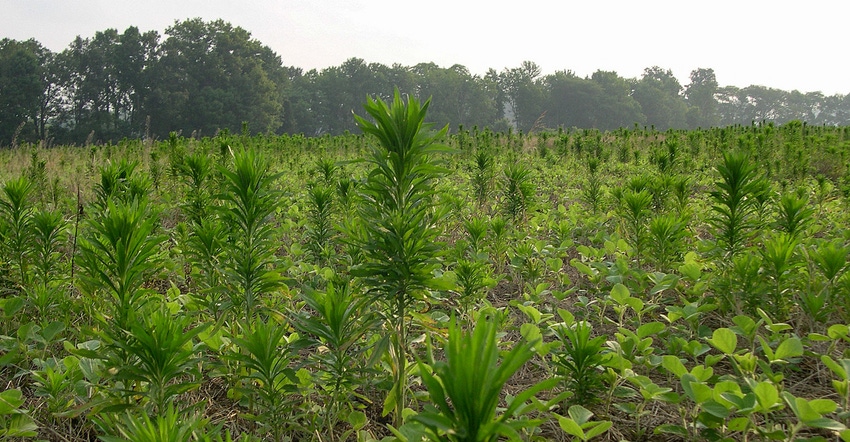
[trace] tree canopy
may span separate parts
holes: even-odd
[[[86,38],[78,36],[62,52],[52,53],[35,40],[19,41],[7,39],[0,40],[0,146],[45,140],[64,143],[117,140],[126,137],[167,138],[169,133],[212,135],[219,130],[240,131],[246,123],[250,133],[302,133],[308,135],[335,134],[357,130],[351,115],[360,110],[366,96],[389,98],[395,87],[422,100],[433,98],[428,118],[439,126],[509,128],[525,132],[550,128],[596,128],[602,130],[651,125],[660,130],[799,120],[813,124],[850,125],[850,94],[826,96],[818,92],[785,91],[757,85],[742,87],[718,85],[713,68],[698,68],[690,73],[689,83],[683,86],[670,70],[655,66],[647,68],[640,78],[623,78],[615,72],[601,70],[583,78],[566,69],[545,75],[533,61],[476,76],[463,65],[443,67],[427,61],[413,66],[374,64],[354,57],[337,66],[308,71],[285,64],[280,55],[253,37],[249,31],[221,20],[192,19],[176,22],[161,34],[132,26],[121,32],[111,28]]]

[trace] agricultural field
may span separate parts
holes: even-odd
[[[389,103],[369,101],[356,119],[362,133],[320,138],[222,133],[202,139],[126,140],[117,144],[0,149],[0,440],[112,441],[575,440],[850,440],[850,275],[847,271],[850,248],[850,127],[810,126],[800,122],[661,132],[636,127],[610,132],[575,130],[527,134],[462,128],[449,134],[423,125],[427,105],[397,98]]]

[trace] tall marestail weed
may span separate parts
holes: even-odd
[[[486,210],[492,190],[493,184],[495,159],[491,151],[484,148],[478,148],[474,155],[472,183],[473,191],[478,208]]]
[[[324,400],[321,423],[330,440],[334,440],[337,424],[347,415],[357,410],[352,399],[355,394],[355,389],[364,381],[365,367],[363,357],[370,346],[366,344],[365,337],[376,329],[379,323],[375,314],[369,308],[369,298],[356,295],[348,281],[329,283],[325,291],[306,289],[301,295],[310,311],[292,312],[292,323],[311,347],[324,347],[326,351],[313,351],[304,364],[312,368],[317,380],[317,385],[324,385],[320,390]]]
[[[369,98],[364,109],[374,121],[355,115],[358,124],[365,134],[376,141],[366,161],[372,168],[361,188],[362,198],[358,212],[360,223],[350,230],[350,241],[361,248],[363,262],[351,268],[352,275],[363,278],[368,294],[381,303],[390,333],[393,387],[385,403],[385,410],[393,409],[396,426],[402,423],[402,413],[406,406],[409,318],[408,313],[410,306],[427,296],[427,289],[438,287],[432,271],[440,266],[436,258],[442,248],[437,240],[440,230],[438,222],[443,215],[434,205],[436,178],[448,172],[437,165],[433,156],[452,151],[438,142],[446,135],[447,127],[436,133],[429,132],[429,126],[424,123],[429,101],[422,105],[412,96],[404,103],[397,89],[391,104]]]
[[[57,307],[65,303],[63,285],[67,281],[60,269],[61,257],[60,249],[66,240],[66,231],[67,223],[60,212],[43,210],[35,213],[32,219],[33,235],[33,283],[27,290],[28,303],[35,308],[40,319],[47,321],[54,319],[62,312],[56,311]]]
[[[813,221],[812,217],[814,210],[808,206],[808,198],[800,195],[794,192],[789,192],[781,196],[779,200],[778,211],[776,216],[775,227],[779,230],[788,234],[795,238],[800,238],[801,236]]]
[[[109,162],[100,169],[100,182],[95,185],[95,210],[100,211],[106,210],[109,201],[129,202],[146,198],[152,184],[147,175],[137,172],[138,162],[123,159],[116,163]]]
[[[204,152],[197,152],[183,156],[182,161],[172,166],[187,188],[185,202],[181,208],[190,222],[196,225],[210,216],[212,202],[211,185],[213,178],[213,160]]]
[[[268,163],[260,153],[249,150],[232,151],[232,168],[221,168],[223,186],[218,198],[223,204],[218,207],[220,219],[230,230],[228,240],[223,246],[226,258],[223,264],[225,279],[231,287],[228,292],[231,297],[231,304],[242,309],[244,320],[250,323],[258,313],[259,298],[276,290],[283,284],[283,280],[274,266],[276,261],[275,252],[279,248],[273,218],[281,193],[273,187],[280,174],[272,174]]]
[[[290,337],[286,335],[287,328],[285,324],[279,323],[273,318],[265,320],[255,317],[250,323],[240,322],[241,331],[231,337],[234,347],[224,357],[237,363],[243,374],[240,386],[236,389],[249,399],[250,416],[264,426],[263,431],[271,435],[274,441],[283,441],[284,435],[294,427],[289,414],[295,406],[294,395],[297,391],[297,380],[295,372],[291,366],[294,355],[290,345]]]
[[[635,190],[627,189],[622,192],[620,212],[623,219],[623,223],[629,244],[634,250],[638,267],[642,266],[641,265],[643,254],[647,244],[647,227],[652,201],[652,194],[647,190],[633,191]]]
[[[162,416],[173,406],[178,406],[177,401],[180,395],[198,387],[202,376],[200,372],[201,359],[200,355],[200,344],[195,338],[210,325],[192,326],[192,317],[181,312],[173,315],[164,304],[140,321],[131,325],[126,335],[126,339],[116,341],[115,345],[132,357],[129,364],[116,367],[117,371],[115,378],[124,382],[126,387],[133,385],[138,386],[123,392],[133,398],[144,397],[149,401],[147,409],[150,414]]]
[[[717,246],[728,259],[745,248],[758,226],[756,222],[756,195],[764,186],[764,179],[757,175],[756,166],[750,162],[745,153],[737,152],[724,152],[722,163],[716,167],[720,179],[715,184],[716,189],[711,194],[713,216],[709,219],[709,223],[714,227],[714,235],[716,239]]]
[[[508,165],[504,173],[504,178],[502,192],[502,208],[505,215],[513,221],[518,223],[522,221],[533,203],[535,188],[532,179],[532,170],[523,164],[514,162]]]
[[[89,219],[86,231],[80,241],[80,254],[78,262],[80,266],[79,283],[82,292],[89,297],[94,305],[100,304],[105,297],[108,307],[102,314],[110,323],[106,330],[128,330],[142,313],[141,309],[148,300],[149,291],[142,286],[148,277],[158,269],[160,247],[165,237],[155,234],[157,218],[144,199],[135,200],[130,203],[114,202],[109,198],[103,211],[97,216]]]
[[[333,225],[334,205],[334,190],[322,184],[315,184],[308,189],[308,208],[306,232],[306,247],[316,263],[327,264],[334,255],[334,247],[331,241],[336,232]]]
[[[33,189],[32,183],[23,176],[6,182],[2,188],[3,196],[0,200],[0,223],[2,223],[3,241],[0,249],[9,260],[11,265],[11,270],[8,276],[18,291],[29,286],[30,276],[29,268],[32,260],[33,242],[34,233],[33,228],[33,216],[35,212],[35,208],[31,200]]]

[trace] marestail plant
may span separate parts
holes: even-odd
[[[354,115],[359,127],[377,143],[372,145],[366,161],[372,168],[361,188],[362,199],[358,212],[361,221],[349,240],[361,248],[363,262],[351,268],[352,275],[362,278],[370,296],[382,304],[390,335],[393,378],[393,388],[388,397],[384,408],[393,408],[396,426],[402,423],[402,412],[406,406],[409,307],[428,296],[428,289],[439,287],[432,271],[439,267],[437,257],[441,249],[438,239],[440,231],[438,222],[442,215],[434,205],[436,179],[447,172],[435,162],[434,156],[452,151],[439,142],[446,132],[447,128],[433,134],[424,122],[429,102],[420,105],[415,98],[409,97],[405,103],[397,89],[391,104],[369,98],[364,108],[373,121]]]
[[[185,184],[187,188],[186,201],[181,207],[187,218],[194,224],[200,224],[202,220],[210,216],[212,202],[211,185],[213,178],[214,167],[213,160],[204,152],[196,152],[185,156],[180,161],[174,165],[174,170]]]
[[[779,198],[778,211],[775,224],[777,229],[790,235],[795,238],[800,238],[808,227],[813,221],[812,217],[814,210],[808,207],[808,198],[803,197],[793,192],[784,194]]]
[[[272,318],[265,320],[256,318],[250,323],[240,322],[240,333],[231,337],[234,347],[224,357],[236,363],[242,375],[236,390],[248,399],[249,416],[264,425],[263,429],[276,442],[284,440],[284,436],[294,425],[288,418],[295,405],[293,397],[297,390],[297,380],[295,372],[291,366],[294,355],[290,343],[291,338],[287,335],[286,325],[278,322]]]
[[[106,203],[105,209],[99,216],[90,218],[85,232],[80,241],[80,255],[78,260],[81,270],[79,277],[80,289],[96,304],[101,303],[106,297],[108,308],[103,314],[110,324],[106,331],[129,330],[131,325],[136,323],[142,307],[148,302],[147,290],[143,286],[146,280],[158,267],[160,245],[165,238],[155,233],[157,218],[144,199],[135,200],[131,203],[113,202],[110,198]],[[117,339],[124,338],[118,334]]]
[[[640,267],[643,254],[647,241],[647,223],[650,213],[650,209],[652,202],[652,194],[646,190],[635,191],[627,188],[622,194],[620,211],[629,245],[634,249],[637,265]]]
[[[227,283],[233,287],[230,291],[231,305],[242,310],[244,320],[251,322],[258,312],[259,298],[276,290],[283,284],[283,279],[274,267],[276,260],[275,253],[279,246],[275,233],[273,217],[281,194],[273,186],[280,174],[273,174],[264,156],[252,150],[241,149],[232,152],[232,168],[219,168],[223,176],[222,190],[218,197],[222,204],[218,207],[220,220],[229,228],[229,239],[223,246],[227,258],[222,265]]]
[[[100,169],[100,182],[95,185],[95,209],[101,211],[106,209],[109,201],[129,202],[147,197],[152,181],[145,175],[137,171],[138,161],[121,160],[116,163],[109,162]]]
[[[478,148],[474,155],[473,171],[472,182],[473,192],[477,206],[481,209],[486,209],[492,190],[494,171],[494,156],[489,150],[482,148]]]
[[[150,415],[165,416],[170,408],[177,405],[178,396],[200,386],[200,344],[195,338],[211,324],[192,326],[192,317],[184,314],[172,315],[164,304],[137,323],[131,324],[130,329],[126,331],[126,339],[115,341],[115,345],[130,357],[129,363],[113,367],[117,372],[115,378],[124,382],[126,390],[121,393],[131,397],[147,397]]]
[[[308,210],[306,232],[306,246],[315,262],[323,264],[328,263],[334,254],[334,247],[331,241],[336,232],[333,226],[334,204],[334,190],[322,184],[315,184],[308,191]]]
[[[504,178],[502,192],[502,205],[503,211],[508,218],[515,222],[519,222],[523,220],[534,199],[535,188],[532,179],[532,170],[522,163],[515,162],[508,165],[504,173]]]
[[[369,308],[369,298],[356,295],[349,282],[329,283],[324,292],[306,288],[301,296],[310,310],[291,314],[294,327],[298,330],[309,347],[321,347],[328,350],[313,352],[304,365],[312,368],[315,375],[317,385],[325,385],[319,392],[323,396],[322,427],[331,439],[334,440],[334,430],[344,414],[355,411],[354,391],[364,380],[365,369],[364,354],[371,348],[365,341],[366,336],[378,326],[377,316]]]
[[[592,337],[592,325],[586,321],[576,321],[572,313],[559,308],[559,314],[563,322],[551,326],[560,345],[553,347],[550,351],[552,358],[552,362],[568,390],[573,395],[568,399],[571,404],[587,405],[597,401],[598,396],[604,389],[602,365],[609,360],[605,346],[606,336],[602,335]]]
[[[756,227],[756,211],[757,207],[755,197],[763,186],[764,181],[757,174],[755,165],[750,162],[746,154],[739,152],[724,152],[722,163],[716,167],[720,180],[715,183],[716,189],[711,192],[711,198],[714,203],[712,209],[714,216],[709,219],[709,223],[714,227],[716,241],[719,249],[728,257],[733,256],[746,247]]]
[[[10,276],[12,281],[21,289],[28,286],[30,278],[29,269],[32,260],[31,256],[33,245],[33,216],[35,209],[30,198],[33,191],[31,182],[23,177],[5,182],[2,190],[3,194],[0,200],[0,220],[3,245],[1,249],[4,255],[9,257],[11,268]]]
[[[554,378],[546,379],[517,394],[508,398],[505,408],[499,409],[501,394],[506,383],[521,367],[537,353],[535,346],[543,344],[538,341],[516,343],[512,349],[500,358],[496,321],[482,314],[471,332],[467,332],[453,319],[449,326],[448,337],[445,347],[445,361],[432,361],[428,364],[419,362],[420,376],[429,393],[431,404],[426,405],[423,411],[412,417],[413,421],[422,425],[427,429],[424,436],[433,441],[496,441],[503,437],[513,440],[521,440],[520,432],[524,429],[539,426],[542,421],[519,416],[532,410],[526,403],[540,391],[552,389],[559,381]]]

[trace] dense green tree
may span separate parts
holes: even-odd
[[[705,128],[709,127],[716,126],[719,120],[717,112],[717,102],[714,96],[718,88],[718,84],[713,69],[708,69],[700,68],[691,72],[689,85],[685,89],[685,97],[689,107],[687,113],[687,120],[688,126],[692,128],[701,127]]]
[[[60,143],[81,143],[85,140],[112,141],[126,137],[165,137],[172,131],[210,135],[221,129],[239,131],[245,121],[252,132],[302,133],[306,135],[336,134],[358,130],[351,117],[367,95],[387,99],[394,87],[421,100],[433,99],[428,119],[442,126],[488,127],[501,131],[511,127],[525,132],[548,127],[574,127],[610,130],[642,123],[660,129],[742,124],[765,121],[781,124],[793,120],[832,125],[850,125],[850,95],[825,96],[819,92],[786,91],[756,85],[719,87],[713,69],[700,68],[691,72],[689,84],[684,89],[669,69],[647,68],[640,79],[624,79],[615,72],[598,71],[583,79],[566,70],[543,76],[538,64],[527,61],[514,68],[490,69],[482,76],[474,75],[463,65],[444,67],[424,62],[411,67],[398,64],[388,66],[352,57],[338,66],[305,72],[297,67],[284,67],[279,56],[245,30],[220,20],[210,22],[194,19],[176,23],[167,29],[164,42],[156,31],[142,32],[132,25],[122,33],[110,28],[88,38],[76,37],[62,53],[54,54],[35,41],[0,40],[0,145],[48,139]]]
[[[123,115],[130,127],[137,131],[144,128],[146,118],[153,110],[144,109],[144,105],[152,85],[147,75],[148,71],[157,59],[156,53],[159,42],[159,34],[155,31],[140,33],[138,28],[131,26],[125,30],[123,34],[118,37],[118,45],[113,52],[115,56],[116,73],[119,89],[119,101]]]
[[[738,124],[747,125],[753,122],[769,121],[783,123],[800,117],[788,110],[788,92],[782,90],[756,85],[752,85],[744,88],[728,87],[719,89],[717,94],[719,106],[720,120],[720,125],[731,125]]]
[[[504,70],[500,75],[500,83],[505,97],[506,113],[512,117],[512,121],[518,130],[527,131],[534,129],[535,124],[543,114],[544,108],[544,86],[540,76],[542,72],[540,68],[535,62],[525,61],[518,67]]]
[[[686,105],[680,94],[682,87],[670,70],[664,70],[656,66],[645,69],[643,76],[635,85],[633,96],[639,103],[646,118],[646,123],[655,126],[656,129],[663,130],[670,128],[685,128]]]
[[[620,77],[614,72],[597,71],[590,78],[580,78],[570,71],[560,71],[545,78],[548,96],[545,120],[550,127],[560,126],[586,128],[598,128],[604,130],[612,130],[622,127],[629,127],[636,123],[642,124],[645,120],[639,104],[631,95],[631,85],[627,80]]]
[[[42,98],[45,91],[44,59],[47,52],[36,40],[20,41],[5,39],[0,41],[0,146],[8,145],[13,142],[32,141],[40,134],[38,124]]]
[[[130,27],[121,34],[114,29],[98,32],[91,38],[77,37],[68,47],[47,65],[50,88],[43,98],[43,121],[54,116],[55,128],[60,138],[66,141],[81,141],[91,133],[99,140],[113,140],[124,137],[142,137],[145,133],[145,122],[147,114],[144,108],[144,99],[150,88],[147,73],[155,59],[159,37],[155,30],[141,34],[137,27]]]
[[[348,131],[353,132],[358,128],[350,115],[362,107],[362,103],[366,96],[376,96],[384,98],[391,96],[394,80],[403,80],[404,78],[398,70],[378,63],[367,64],[362,58],[350,58],[340,65],[324,69],[312,79],[315,90],[315,99],[314,103],[316,119],[319,125],[314,132],[338,134]]]
[[[418,97],[423,100],[432,99],[433,104],[429,111],[428,119],[440,126],[448,125],[453,126],[463,125],[467,127],[478,126],[491,126],[500,115],[500,110],[497,106],[497,99],[492,85],[488,84],[486,79],[471,75],[467,68],[461,65],[454,65],[448,68],[442,68],[432,63],[424,63],[415,66],[412,70],[416,84],[416,89]]]
[[[249,122],[253,132],[276,131],[281,125],[284,85],[274,81],[286,81],[288,77],[278,56],[270,49],[251,37],[250,32],[223,21],[205,22],[200,19],[181,21],[166,29],[167,39],[161,44],[159,61],[154,65],[151,81],[154,85],[147,100],[147,108],[158,112],[151,114],[151,129],[160,137],[172,131],[181,131],[187,134],[197,130],[209,136],[221,129],[239,131],[243,122]]]
[[[846,125],[850,124],[850,94],[844,95],[837,94],[825,97],[822,103],[816,118],[815,122],[819,124],[836,125]]]
[[[546,76],[543,80],[546,86],[547,98],[545,121],[547,126],[554,127],[560,126],[569,127],[598,127],[598,112],[599,102],[603,94],[602,87],[596,83],[579,77],[570,71],[559,71],[551,75]]]
[[[631,126],[636,123],[645,124],[646,118],[642,111],[640,103],[632,96],[633,81],[620,77],[616,72],[598,70],[591,75],[590,80],[599,85],[603,91],[597,103],[597,120],[598,128],[608,130]]]
[[[292,134],[301,133],[307,135],[317,135],[316,129],[319,125],[317,114],[314,104],[316,100],[316,91],[314,86],[315,78],[319,73],[315,70],[311,70],[305,73],[302,69],[294,66],[286,68],[289,87],[283,103],[283,113],[285,117],[280,128],[282,132]]]

